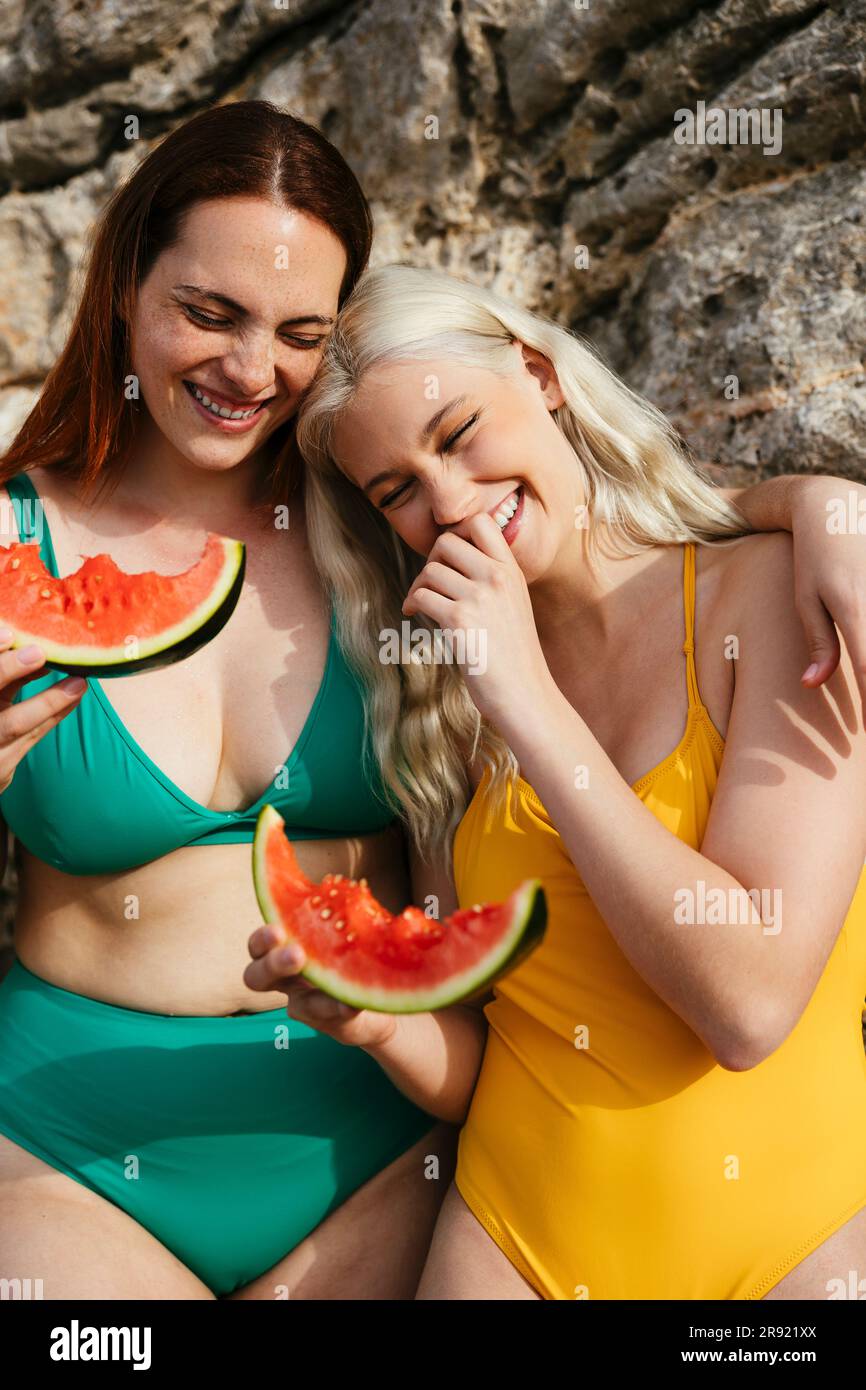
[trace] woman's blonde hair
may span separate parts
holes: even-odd
[[[592,347],[552,321],[502,299],[489,290],[437,271],[393,265],[366,272],[340,313],[297,421],[297,443],[306,462],[306,504],[310,542],[315,562],[332,595],[341,644],[369,690],[368,725],[373,750],[421,855],[447,853],[471,791],[466,767],[477,755],[490,769],[492,794],[499,794],[518,771],[515,758],[495,729],[476,712],[459,667],[448,662],[388,664],[380,656],[387,633],[400,633],[405,592],[425,562],[402,542],[381,512],[342,474],[332,454],[332,430],[367,372],[383,363],[449,359],[508,376],[520,369],[510,345],[516,340],[538,351],[553,365],[565,400],[551,415],[572,449],[586,498],[588,553],[598,545],[600,522],[612,527],[623,548],[735,538],[750,532],[745,520],[697,469],[683,441],[661,412],[625,385],[598,357]],[[434,633],[434,625],[416,613],[411,624]]]

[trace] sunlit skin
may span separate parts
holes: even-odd
[[[176,492],[195,489],[198,506],[208,498],[212,507],[243,498],[260,463],[260,448],[274,431],[293,416],[315,372],[328,333],[336,315],[340,284],[345,268],[345,249],[331,230],[308,215],[254,199],[238,198],[197,204],[186,216],[180,240],[161,255],[142,285],[131,326],[133,372],[138,376],[147,417],[137,436],[135,456],[128,470],[141,488],[174,480]],[[266,402],[250,427],[214,423],[189,395],[185,380],[240,410]],[[215,488],[213,474],[223,475]]]
[[[480,542],[502,556],[509,527],[503,533],[492,518],[504,500],[518,488],[522,491],[518,529],[507,547],[522,578],[514,581],[527,592],[520,613],[527,642],[537,659],[539,674],[546,663],[534,635],[567,626],[573,643],[595,643],[599,656],[633,600],[624,590],[625,578],[646,568],[653,557],[646,553],[592,569],[587,560],[586,529],[576,523],[586,500],[571,448],[551,416],[564,399],[556,377],[543,355],[517,341],[511,345],[513,371],[507,376],[445,360],[432,363],[403,362],[381,366],[367,373],[349,407],[341,413],[333,432],[333,454],[346,475],[384,515],[407,545],[430,562],[426,575],[444,579],[441,564],[470,553],[466,545]],[[408,591],[405,615],[419,610],[417,588],[424,576]],[[438,386],[437,400],[430,402],[427,387],[432,374]],[[531,685],[533,672],[523,668],[520,679]]]
[[[626,872],[600,828],[613,818],[634,838],[634,864],[653,863],[660,878],[682,883],[694,852],[653,822],[628,787],[676,746],[684,718],[683,670],[672,658],[681,651],[681,554],[678,547],[655,546],[630,557],[603,553],[593,569],[574,510],[585,502],[574,457],[550,414],[564,400],[554,370],[539,353],[514,342],[513,374],[505,377],[445,360],[397,362],[371,369],[336,424],[331,445],[339,467],[426,563],[403,602],[403,615],[423,614],[441,629],[474,627],[487,633],[488,666],[466,681],[476,707],[496,724],[558,825],[568,852],[581,864],[585,883],[617,936],[620,894],[628,876],[644,885],[640,866]],[[840,714],[803,687],[805,644],[790,597],[778,616],[778,656],[747,668],[757,710],[727,729],[734,696],[732,662],[722,659],[731,623],[762,652],[770,639],[745,621],[756,579],[764,593],[792,593],[788,539],[758,536],[728,547],[700,548],[698,678],[704,703],[733,760],[757,746],[779,751],[785,762],[790,804],[820,791],[798,754],[789,723],[772,712],[784,699],[819,739],[851,750],[834,768],[840,796],[851,798],[864,754],[862,729],[852,741],[855,678],[849,653],[830,682]],[[445,1201],[417,1296],[421,1300],[539,1297],[493,1242],[453,1185]],[[826,1298],[826,1278],[861,1262],[866,1243],[866,1211],[861,1211],[775,1285],[769,1299]],[[796,838],[777,799],[771,818],[757,787],[754,823],[769,824],[765,869],[753,881],[786,883],[787,901],[803,900],[796,859],[786,847]],[[716,1018],[675,970],[669,981],[648,943],[629,938],[629,955],[647,979],[706,1039]],[[727,784],[714,799],[717,833],[708,835],[701,864],[736,883],[736,875],[716,866],[749,859],[736,822],[725,818]],[[864,826],[839,824],[838,807],[809,824],[814,850],[825,834],[824,854],[839,853],[842,838],[851,863],[863,864]],[[564,784],[562,768],[590,759],[602,802],[595,831]],[[805,934],[790,947],[794,988],[827,959]],[[523,496],[519,527],[500,529],[492,516],[517,488]],[[844,893],[820,925],[829,951],[847,902]],[[435,403],[425,389],[432,378],[439,386]],[[734,1071],[757,1062],[722,1061]],[[736,590],[755,565],[751,588]],[[713,948],[695,939],[695,957]],[[797,1019],[787,1018],[774,1049]]]
[[[563,403],[561,388],[540,354],[518,343],[512,343],[513,373],[507,376],[453,362],[391,364],[368,372],[350,406],[338,419],[332,440],[336,459],[409,546],[426,557],[445,528],[461,534],[467,520],[477,513],[493,512],[516,486],[527,485],[523,531],[532,530],[532,547],[519,534],[511,550],[529,583],[548,572],[559,549],[567,543],[579,554],[581,540],[574,526],[575,508],[583,499],[570,448],[549,413]],[[429,377],[435,378],[437,397],[429,399]]]
[[[223,631],[201,651],[175,666],[106,683],[105,692],[126,728],[168,778],[201,805],[221,811],[248,807],[259,797],[298,740],[322,678],[329,633],[328,607],[306,546],[302,508],[292,505],[288,530],[275,528],[272,508],[254,509],[263,446],[277,427],[292,417],[314,374],[336,310],[347,258],[338,237],[314,219],[263,200],[238,198],[196,205],[187,215],[178,241],[156,261],[132,310],[132,371],[140,380],[140,425],[132,455],[111,495],[84,502],[56,470],[34,469],[62,575],[77,569],[81,556],[109,550],[122,569],[177,572],[197,559],[207,530],[247,543],[247,579],[237,609]],[[15,949],[26,968],[67,990],[145,1012],[223,1015],[286,1007],[286,992],[276,983],[264,991],[245,984],[248,936],[262,922],[252,884],[249,843],[187,847],[124,873],[85,877],[65,874],[35,859],[16,841],[20,890]],[[211,1299],[211,1292],[147,1231],[110,1203],[0,1135],[0,1217],[2,1268],[44,1270],[46,1297]],[[412,1296],[445,1185],[423,1181],[423,1154],[439,1153],[446,1182],[455,1131],[431,1118],[431,1132],[352,1196],[277,1266],[231,1297],[272,1300],[276,1285],[287,1285],[291,1298]],[[359,838],[298,842],[298,859],[311,878],[331,871],[367,877],[377,896],[395,912],[412,896],[398,829]],[[250,427],[214,423],[189,396],[184,380],[241,406],[269,402]],[[21,704],[39,723],[65,700],[56,687]],[[2,749],[10,774],[32,741],[23,736]],[[0,646],[0,682],[20,675],[18,657]],[[131,894],[141,906],[138,918],[123,913]],[[0,536],[0,545],[18,540],[14,531]]]

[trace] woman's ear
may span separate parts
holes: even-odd
[[[553,365],[541,352],[523,343],[519,343],[525,368],[537,381],[548,410],[552,411],[564,404],[565,398]]]

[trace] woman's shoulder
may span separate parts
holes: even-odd
[[[724,650],[734,675],[733,695],[750,688],[758,703],[773,694],[796,700],[802,692],[801,675],[811,661],[808,644],[797,605],[793,537],[786,531],[751,534],[728,546],[715,547],[716,579],[709,630],[718,650]]]
[[[58,469],[50,469],[42,467],[35,467],[31,469],[22,469],[13,477],[28,480],[40,500],[47,501],[56,504],[62,504],[66,497],[69,484]],[[4,482],[0,486],[4,500],[9,498],[9,490]]]
[[[755,532],[729,541],[725,540],[699,545],[699,554],[705,567],[712,565],[728,583],[736,583],[765,568],[776,569],[789,564],[793,556],[793,539],[789,531],[772,531],[768,532]]]
[[[730,542],[715,543],[699,547],[697,563],[698,571],[710,579],[713,593],[712,605],[721,618],[734,618],[743,613],[778,611],[780,598],[793,613],[794,609],[794,559],[793,538],[788,531],[755,532]]]

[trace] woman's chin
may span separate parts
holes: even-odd
[[[229,438],[215,439],[192,437],[178,433],[175,437],[165,434],[166,438],[179,456],[195,469],[212,473],[227,471],[242,464],[261,449],[264,440],[248,438],[233,440]]]

